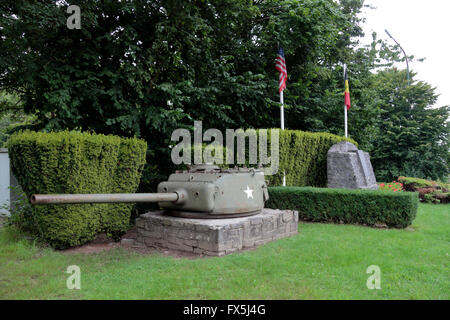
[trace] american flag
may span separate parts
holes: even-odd
[[[275,68],[280,72],[279,77],[279,91],[280,93],[286,88],[287,74],[284,51],[281,47],[278,51],[278,55],[277,55]]]

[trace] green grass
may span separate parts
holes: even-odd
[[[120,249],[94,254],[64,254],[32,244],[10,228],[0,229],[0,299],[7,299],[450,299],[449,244],[449,205],[420,204],[418,215],[412,226],[405,230],[389,229],[378,229],[348,225],[299,223],[299,235],[267,244],[255,250],[217,258],[190,259],[167,257],[159,255],[144,255]],[[81,267],[81,290],[66,289],[67,267],[74,264]],[[381,270],[381,290],[370,290],[365,286],[369,275],[365,272],[369,265],[378,265]]]

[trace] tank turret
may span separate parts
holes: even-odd
[[[157,188],[157,193],[115,194],[51,194],[47,195],[39,194],[32,195],[30,200],[32,204],[65,204],[98,203],[145,202],[158,202],[159,206],[169,214],[189,218],[229,218],[246,216],[259,213],[264,207],[264,203],[268,198],[267,184],[264,179],[264,174],[262,170],[251,168],[245,168],[222,169],[214,165],[205,164],[192,166],[189,170],[177,171],[169,176],[168,181],[161,182]]]

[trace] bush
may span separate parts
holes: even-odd
[[[325,133],[315,133],[296,130],[279,130],[279,166],[277,174],[270,176],[265,176],[271,186],[281,186],[283,179],[283,172],[286,172],[286,185],[301,186],[327,187],[327,153],[331,146],[342,141],[348,141],[356,145],[358,145],[354,140],[333,134]],[[173,166],[166,163],[167,167],[162,168],[152,164],[146,166],[144,174],[143,182],[140,187],[140,192],[154,192],[159,182],[168,178],[170,170],[178,169],[181,170],[188,168],[184,165]],[[253,167],[257,167],[257,165],[249,165],[249,147],[248,138],[246,138],[245,157],[245,165]],[[271,129],[265,129],[267,132],[267,151],[269,158],[271,155]],[[219,166],[223,168],[229,167],[226,163],[226,156],[227,148],[223,146],[224,164]],[[237,144],[235,138],[234,145],[234,163],[237,163]],[[260,130],[255,130],[259,144],[259,138]],[[193,144],[192,147],[191,161],[193,161]],[[157,175],[156,172],[165,173]],[[270,163],[263,166],[269,167]],[[209,144],[203,144],[203,149],[204,147]],[[229,141],[224,140],[224,143]]]
[[[443,193],[435,193],[434,195],[435,199],[439,201],[439,203],[444,204],[446,204],[450,202],[450,192],[447,192]]]
[[[336,189],[302,187],[269,187],[269,199],[265,206],[272,208],[297,210],[299,213],[299,219],[308,221],[359,224],[373,226],[379,224],[384,224],[389,227],[404,228],[411,224],[416,215],[418,206],[418,198],[417,193],[413,193],[403,192],[403,193],[373,190]]]
[[[424,194],[422,198],[424,202],[429,203],[437,204],[441,203],[442,204],[446,204],[450,202],[450,192],[443,193],[441,192],[435,191],[431,191],[429,192]]]
[[[144,141],[134,138],[124,138],[71,131],[67,131],[55,133],[47,133],[28,131],[24,131],[12,135],[8,143],[12,171],[28,198],[35,193],[41,194],[96,193],[132,193],[136,191],[145,162],[146,145]],[[47,242],[55,248],[63,248],[82,244],[94,239],[97,233],[104,232],[116,239],[128,229],[132,204],[66,204],[64,205],[41,205],[33,206],[30,218],[35,221],[35,231]]]
[[[418,192],[420,200],[424,202],[431,203],[448,203],[449,201],[447,194],[450,188],[449,185],[442,182],[438,182],[419,178],[399,176],[398,180],[403,183],[404,187],[406,191]]]
[[[319,133],[305,132],[297,130],[279,130],[280,148],[280,160],[278,173],[273,176],[268,176],[269,185],[278,186],[282,185],[283,175],[284,171],[286,175],[286,185],[295,186],[305,186],[326,187],[327,183],[327,153],[331,146],[342,141],[348,141],[356,145],[358,144],[351,139],[327,133]]]
[[[424,194],[423,199],[424,202],[427,203],[439,204],[440,202],[440,200],[435,198],[435,194],[432,192]]]
[[[409,177],[400,176],[397,180],[403,184],[406,191],[415,191],[418,189],[416,188],[421,188],[437,186],[437,184],[431,181],[426,180],[424,179]]]

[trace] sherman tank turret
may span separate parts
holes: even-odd
[[[167,214],[190,218],[229,218],[247,216],[260,213],[268,199],[267,185],[264,179],[264,174],[262,170],[251,168],[245,168],[222,169],[217,166],[209,164],[193,165],[189,170],[177,171],[169,176],[168,181],[161,182],[157,188],[157,193],[115,194],[36,194],[32,195],[30,200],[32,204],[69,204],[92,203],[151,202],[158,202],[160,206]]]

